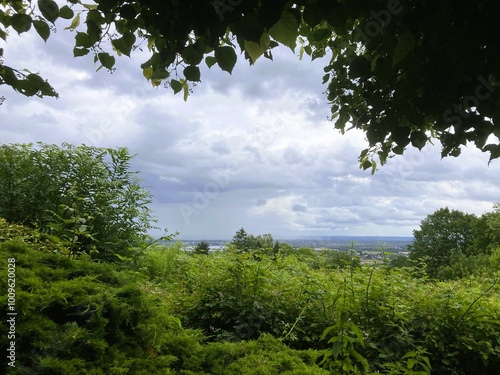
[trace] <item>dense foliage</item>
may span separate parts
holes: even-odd
[[[331,268],[322,259],[326,254],[287,249],[272,256],[240,252],[232,246],[208,254],[197,254],[184,250],[181,243],[151,246],[130,264],[96,263],[84,255],[73,259],[37,231],[0,220],[0,259],[16,258],[17,347],[16,374],[238,374],[423,374],[495,374],[500,364],[500,290],[497,282],[500,270],[499,253],[488,256],[489,268],[462,279],[440,282],[429,280],[421,267],[390,268],[382,264],[362,265],[354,263],[343,268]],[[0,336],[3,348],[6,343],[6,326],[2,324]],[[5,314],[7,296],[0,297],[0,313]],[[1,288],[7,287],[3,278]],[[5,367],[5,356],[0,359]]]
[[[0,146],[0,216],[12,223],[24,224],[38,229],[52,236],[54,240],[65,246],[71,254],[85,253],[100,259],[118,259],[115,254],[123,256],[129,254],[132,247],[137,246],[145,240],[147,231],[156,222],[147,205],[151,202],[151,196],[143,187],[136,173],[130,171],[130,161],[132,157],[125,148],[109,149],[65,144],[61,146],[41,144],[13,144]]]
[[[479,217],[456,210],[445,208],[440,209],[426,217],[420,224],[420,229],[413,231],[414,241],[409,247],[410,252],[410,258],[416,261],[424,261],[426,265],[426,271],[429,276],[449,278],[453,274],[452,269],[466,266],[472,274],[474,269],[479,268],[486,258],[485,256],[500,248],[500,225],[500,207],[498,203],[494,205],[494,211],[486,213]],[[459,276],[466,276],[462,272]]]
[[[372,157],[377,154],[382,165],[390,155],[402,154],[409,145],[422,149],[431,138],[437,138],[443,145],[442,156],[459,156],[462,145],[472,142],[493,159],[500,156],[499,103],[500,93],[498,86],[500,51],[496,21],[496,0],[455,1],[393,0],[294,0],[263,1],[259,0],[219,0],[211,1],[95,0],[85,3],[78,0],[70,0],[62,7],[52,0],[26,1],[4,0],[0,2],[0,37],[6,40],[11,29],[20,34],[33,29],[46,41],[50,36],[53,24],[58,18],[68,19],[67,28],[75,32],[74,56],[92,55],[96,63],[109,70],[114,69],[116,55],[129,55],[146,44],[151,57],[141,65],[143,75],[157,87],[162,81],[176,93],[183,91],[185,100],[189,93],[189,83],[201,81],[200,64],[215,65],[231,74],[240,52],[252,65],[261,56],[271,59],[273,48],[283,45],[315,58],[328,56],[323,82],[328,85],[327,92],[336,128],[343,132],[350,127],[361,129],[367,135],[368,147],[359,154],[362,167],[375,169],[376,163]],[[0,84],[6,84],[26,95],[53,96],[57,95],[51,86],[36,74],[13,68],[0,61]]]
[[[48,239],[40,240],[43,235],[34,230],[16,225],[10,225],[0,218],[0,258],[3,264],[7,258],[15,258],[16,286],[16,367],[8,367],[6,355],[0,357],[1,372],[8,374],[59,374],[66,375],[83,374],[102,375],[134,374],[180,374],[191,375],[214,374],[228,375],[279,374],[297,375],[328,374],[316,364],[321,353],[313,350],[298,351],[288,348],[277,339],[270,336],[263,336],[254,341],[206,344],[200,331],[183,327],[179,318],[173,315],[175,307],[168,289],[153,281],[151,275],[114,264],[93,262],[83,255],[79,259],[69,258],[62,251],[54,252],[60,245],[47,248]],[[1,324],[0,329],[1,348],[8,348],[7,325]],[[5,318],[7,311],[7,295],[2,294],[0,301],[0,312]],[[2,278],[0,288],[7,290],[6,278]]]

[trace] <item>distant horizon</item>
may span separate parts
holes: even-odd
[[[396,239],[409,240],[415,238],[412,236],[405,236],[383,235],[378,236],[372,235],[341,235],[321,236],[307,235],[309,236],[294,237],[290,237],[286,238],[282,237],[278,238],[272,238],[276,241],[291,240],[295,241],[306,240],[317,240],[340,239],[348,239],[352,238],[363,239]],[[176,240],[185,241],[231,241],[233,238],[211,238],[213,239],[199,237],[201,238],[176,238]]]

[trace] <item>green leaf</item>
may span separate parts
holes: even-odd
[[[207,56],[205,59],[205,61],[206,65],[210,68],[215,64],[217,63],[217,58],[213,56]]]
[[[338,322],[341,327],[346,323],[349,317],[348,313],[346,311],[342,311],[340,314],[339,321],[340,322]]]
[[[304,22],[310,26],[311,28],[317,25],[323,20],[324,16],[317,2],[309,2],[305,7],[303,12],[303,16]]]
[[[43,21],[38,20],[34,20],[33,23],[33,25],[35,29],[42,39],[46,42],[50,35],[50,29],[48,25]]]
[[[143,74],[146,79],[150,80],[152,77],[153,72],[153,68],[152,66],[148,66],[143,68]]]
[[[98,9],[98,5],[96,4],[82,4],[86,9],[90,10],[94,10]]]
[[[157,69],[153,69],[153,72],[151,78],[152,80],[160,82],[161,81],[169,77],[170,75],[170,73],[163,67],[158,67]]]
[[[182,80],[180,81],[183,85],[183,92],[184,90],[183,96],[183,100],[186,102],[188,98],[189,94],[189,88],[188,84],[186,80]]]
[[[38,91],[38,88],[30,83],[28,80],[19,80],[14,88],[22,94],[26,96],[31,96],[35,95]]]
[[[336,361],[337,360],[343,347],[343,342],[339,340],[340,341],[335,341],[332,346],[333,353],[333,357]]]
[[[356,336],[358,340],[358,341],[364,348],[364,341],[362,333],[359,327],[353,323],[352,322],[349,326]]]
[[[135,18],[137,14],[135,7],[131,4],[125,4],[121,6],[119,14],[121,18],[127,19],[130,20]]]
[[[175,94],[176,94],[182,90],[183,86],[184,85],[180,82],[176,80],[172,79],[170,82],[171,88],[173,89],[174,93]]]
[[[301,45],[299,51],[299,61],[302,60],[304,52],[305,52],[305,49],[303,45]]]
[[[419,149],[420,150],[424,147],[428,139],[427,135],[423,132],[419,131],[413,131],[410,136],[410,140],[413,146]]]
[[[395,126],[391,131],[391,137],[394,142],[398,145],[402,147],[405,147],[410,142],[410,138],[409,140],[411,130],[409,127],[403,126]]]
[[[90,39],[89,35],[83,32],[78,32],[75,36],[75,46],[78,47],[90,48],[91,47],[93,43],[90,40]]]
[[[63,18],[64,19],[70,19],[74,17],[74,11],[68,6],[66,5],[62,7],[61,8],[59,11],[59,17]]]
[[[184,70],[183,73],[187,80],[191,81],[196,82],[200,81],[201,74],[199,68],[196,66],[195,66],[189,65],[191,66],[187,66]]]
[[[288,47],[294,51],[297,42],[298,32],[298,26],[297,21],[294,15],[288,11],[284,11],[281,16],[280,20],[271,27],[269,31],[269,34],[272,38]]]
[[[361,166],[362,169],[365,170],[372,167],[372,162],[368,160],[364,160]]]
[[[393,73],[390,57],[379,57],[376,61],[375,65],[374,74],[376,74],[379,79],[384,82],[388,82],[391,78]]]
[[[363,367],[365,370],[366,372],[369,368],[369,365],[367,360],[358,352],[355,349],[351,348],[350,347],[349,352],[353,357],[357,359],[359,363],[361,363]]]
[[[98,58],[100,62],[102,65],[103,66],[109,70],[111,70],[113,67],[115,63],[115,58],[107,53],[103,52],[102,53],[98,53]]]
[[[371,71],[371,64],[369,60],[365,57],[363,56],[356,56],[351,62],[349,66],[349,75],[351,78],[355,78],[366,77],[370,75]]]
[[[16,31],[20,34],[24,32],[26,32],[30,29],[32,24],[32,20],[30,16],[25,14],[21,14],[17,13],[12,16],[10,22],[11,20],[11,25],[14,29]]]
[[[265,33],[265,28],[260,22],[257,15],[251,12],[246,12],[242,19],[241,17],[237,23],[238,31],[242,39],[245,40],[252,41],[258,43],[261,39],[263,33]]]
[[[126,32],[122,37],[118,39],[112,40],[112,44],[115,49],[121,53],[125,54],[125,55],[130,57],[130,54],[134,43],[136,39],[135,35],[130,32]]]
[[[500,145],[498,144],[486,144],[488,145],[484,146],[483,151],[488,152],[490,153],[489,164],[493,160],[500,157]]]
[[[373,159],[371,162],[372,165],[370,166],[372,167],[371,174],[374,175],[376,171],[377,164]]]
[[[55,1],[51,0],[38,0],[38,6],[43,16],[49,21],[53,23],[59,16],[59,7],[57,3]]]
[[[231,73],[236,63],[237,59],[236,53],[232,47],[226,46],[215,49],[215,56],[217,63],[222,70]]]
[[[12,68],[4,66],[3,69],[4,70],[3,73],[2,77],[1,77],[7,85],[11,86],[15,86],[17,83],[18,79],[14,72]]]
[[[265,33],[263,33],[261,37],[260,43],[245,40],[244,43],[244,47],[250,58],[252,63],[256,63],[255,62],[268,48],[270,44],[270,41],[269,34]]]
[[[327,11],[324,15],[325,18],[332,27],[337,28],[344,28],[349,17],[349,12],[346,5],[335,2],[329,2]]]
[[[414,49],[415,45],[415,41],[414,37],[412,33],[407,31],[400,36],[397,43],[394,52],[392,65],[394,66],[402,60]]]
[[[320,340],[324,340],[329,333],[333,330],[336,329],[336,326],[334,325],[327,327],[323,332],[320,338]]]
[[[194,45],[188,45],[181,53],[181,55],[185,63],[191,65],[197,65],[202,61],[203,57],[203,53],[202,53],[196,49]]]
[[[332,30],[327,28],[319,28],[315,30],[312,35],[312,40],[315,42],[326,42],[332,35]]]
[[[71,26],[66,27],[65,30],[69,29],[72,30],[76,29],[80,24],[80,13],[78,13],[73,19],[70,25]]]
[[[409,358],[407,361],[407,369],[413,369],[413,368],[417,362],[418,361],[414,358]]]

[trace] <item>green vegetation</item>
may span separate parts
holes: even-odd
[[[206,242],[204,241],[202,241],[196,245],[193,251],[194,251],[195,254],[201,254],[208,255],[210,249],[210,245]]]
[[[29,227],[0,218],[0,260],[15,265],[15,368],[9,365],[5,355],[0,358],[3,374],[90,374],[270,375],[345,374],[362,375],[383,374],[494,375],[500,367],[500,286],[500,248],[498,241],[499,205],[480,218],[447,209],[440,210],[425,219],[416,235],[411,258],[387,258],[378,263],[362,264],[355,253],[330,250],[296,249],[274,241],[271,235],[250,235],[242,227],[222,250],[208,253],[208,243],[202,242],[192,251],[185,250],[179,241],[168,245],[139,236],[134,230],[115,233],[117,242],[94,241],[99,253],[73,249],[76,241],[61,241],[67,227],[32,225],[43,221],[50,199],[37,205],[19,183],[25,180],[28,187],[37,182],[21,171],[7,168],[9,159],[38,176],[42,194],[59,189],[80,177],[78,186],[89,187],[90,179],[85,173],[98,173],[103,149],[44,147],[40,150],[58,155],[67,152],[80,158],[57,164],[50,158],[43,159],[29,146],[3,147],[2,174],[9,176],[16,199],[7,199],[9,191],[3,192],[0,210],[4,215],[17,213],[11,207],[13,202],[26,217],[14,216],[19,223],[33,224]],[[91,214],[81,202],[98,203],[92,200],[97,191],[87,188],[70,195],[72,184],[61,198],[65,206],[79,208],[79,216],[90,220]],[[1,348],[12,346],[7,324],[0,325]],[[144,201],[129,200],[130,211],[142,216]],[[0,298],[0,314],[7,317],[9,297],[3,293]],[[105,187],[116,181],[108,175],[92,175]],[[39,166],[52,165],[53,177],[45,180]],[[72,178],[64,181],[66,163],[73,163]],[[119,156],[108,149],[114,163],[128,158]],[[123,164],[121,176],[130,177],[127,164]],[[6,278],[1,278],[0,288],[8,291]],[[115,253],[128,254],[112,257],[100,256]],[[95,204],[94,208],[113,213]],[[478,244],[490,243],[481,250]]]
[[[488,212],[479,217],[446,208],[441,209],[426,217],[420,224],[420,229],[414,231],[414,242],[409,247],[411,259],[415,261],[424,261],[426,266],[426,272],[430,277],[450,278],[467,276],[482,268],[488,268],[495,265],[489,265],[488,255],[500,249],[499,227],[500,219],[500,205],[496,202],[493,212]]]
[[[500,363],[500,338],[498,268],[452,281],[438,282],[423,276],[424,269],[413,267],[390,268],[382,264],[368,265],[344,264],[343,268],[333,267],[321,260],[325,255],[290,250],[276,256],[238,252],[231,246],[208,255],[185,251],[179,242],[169,246],[153,244],[131,263],[95,262],[85,255],[70,258],[60,245],[34,230],[0,221],[0,259],[15,257],[18,320],[16,374],[23,374],[34,368],[37,374],[373,374],[494,374]],[[495,252],[484,260],[498,265],[499,253]],[[2,347],[6,345],[6,328],[3,324],[0,333]],[[0,299],[1,313],[6,314],[7,296]]]
[[[272,60],[274,48],[285,47],[314,59],[326,57],[323,80],[335,125],[342,133],[351,128],[358,128],[366,134],[368,145],[359,155],[361,168],[376,170],[377,162],[384,164],[388,157],[404,153],[409,146],[421,149],[433,139],[438,139],[442,145],[442,156],[459,156],[462,145],[473,144],[479,149],[490,154],[490,160],[500,157],[499,130],[499,104],[500,93],[498,89],[500,49],[498,44],[497,5],[494,1],[350,0],[276,0],[272,1],[250,0],[165,0],[161,1],[145,0],[68,0],[66,5],[60,7],[54,0],[2,0],[0,8],[0,38],[7,40],[11,31],[20,34],[33,30],[46,42],[54,30],[55,23],[75,33],[74,57],[90,55],[99,66],[113,72],[117,56],[127,56],[147,49],[149,55],[140,66],[143,75],[156,87],[164,82],[175,94],[182,92],[186,101],[193,83],[201,81],[201,64],[231,73],[239,57],[253,64],[262,56]],[[56,91],[37,74],[8,66],[0,48],[0,82],[27,96],[57,96]]]
[[[71,255],[88,254],[94,259],[118,260],[117,256],[130,256],[135,248],[147,239],[147,231],[154,227],[155,220],[148,207],[152,197],[142,186],[141,181],[134,172],[129,172],[131,156],[126,148],[110,149],[64,144],[60,147],[40,143],[35,146],[31,144],[0,145],[0,216],[12,223],[28,225],[50,235],[54,241],[64,246]]]

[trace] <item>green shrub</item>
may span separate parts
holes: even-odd
[[[206,256],[196,256],[188,258],[180,253],[178,260],[172,260],[171,264],[176,265],[182,260],[183,273],[173,282],[169,278],[161,284],[171,292],[176,308],[175,313],[181,317],[187,326],[201,329],[211,339],[233,341],[256,339],[264,332],[283,338],[295,348],[314,347],[319,344],[319,338],[323,329],[331,322],[325,314],[325,304],[329,304],[322,299],[325,292],[309,273],[315,272],[292,257],[275,259],[271,257],[254,258],[254,254],[247,253],[217,252]],[[159,255],[152,253],[153,259]]]
[[[27,373],[48,374],[74,374],[165,373],[164,368],[172,367],[180,360],[169,347],[172,341],[183,342],[178,348],[185,350],[191,345],[199,345],[200,336],[198,332],[183,329],[178,319],[169,314],[169,306],[149,289],[144,276],[131,270],[120,269],[110,264],[93,262],[83,259],[77,260],[37,250],[35,245],[24,243],[18,240],[0,243],[0,259],[15,258],[16,270],[16,356],[16,368],[19,374]],[[0,313],[6,317],[7,295],[0,297]],[[7,333],[3,324],[0,328],[2,347],[6,347]],[[1,287],[6,291],[6,283],[2,277]]]
[[[129,171],[131,156],[126,148],[108,149],[85,146],[74,146],[67,144],[60,146],[38,143],[36,148],[31,144],[0,145],[0,215],[10,223],[23,224],[43,231],[51,235],[54,241],[66,247],[72,255],[87,254],[95,258],[107,260],[118,260],[114,254],[126,255],[129,251],[147,238],[146,232],[153,227],[155,220],[148,207],[153,197],[143,188],[136,173]]]
[[[290,349],[279,340],[269,335],[265,335],[254,341],[249,341],[237,343],[230,343],[226,342],[209,344],[205,346],[201,355],[203,360],[198,364],[203,370],[202,374],[239,375],[272,375],[276,374],[297,375],[327,375],[329,372],[320,368],[317,364],[320,353],[312,350],[298,351]]]

